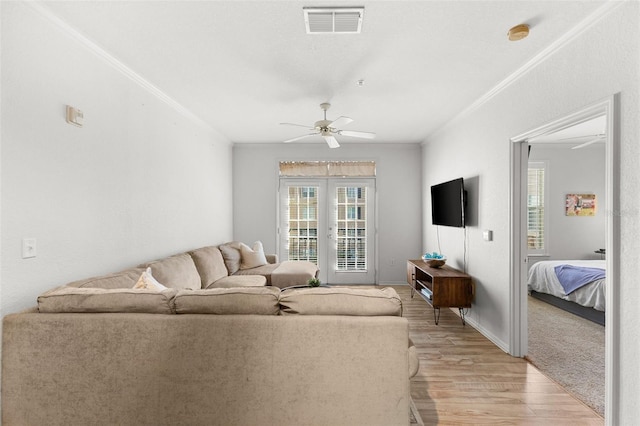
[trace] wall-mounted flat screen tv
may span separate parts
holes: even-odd
[[[446,182],[431,186],[432,224],[437,225],[456,227],[465,227],[465,194],[463,177]]]

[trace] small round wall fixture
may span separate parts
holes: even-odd
[[[526,24],[520,24],[511,28],[508,32],[508,39],[511,41],[517,41],[526,38],[529,34],[529,26]]]

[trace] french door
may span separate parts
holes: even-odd
[[[316,263],[320,269],[319,276],[322,283],[337,284],[376,284],[375,245],[375,179],[320,178],[316,179],[304,179],[284,178],[280,180],[279,227],[279,258],[287,260],[306,260]]]

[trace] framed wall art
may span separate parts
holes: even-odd
[[[566,197],[565,212],[566,216],[595,216],[596,208],[596,194],[567,194]]]

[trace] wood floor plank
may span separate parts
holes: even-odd
[[[450,309],[442,309],[439,324],[435,326],[432,308],[420,296],[410,297],[410,286],[392,286],[398,293],[403,301],[403,316],[409,320],[410,336],[416,347],[420,362],[418,374],[411,380],[411,393],[415,404],[425,424],[546,425],[575,425],[600,426],[605,423],[598,414],[539,371],[525,360],[508,355],[468,324],[463,326],[459,317]]]

